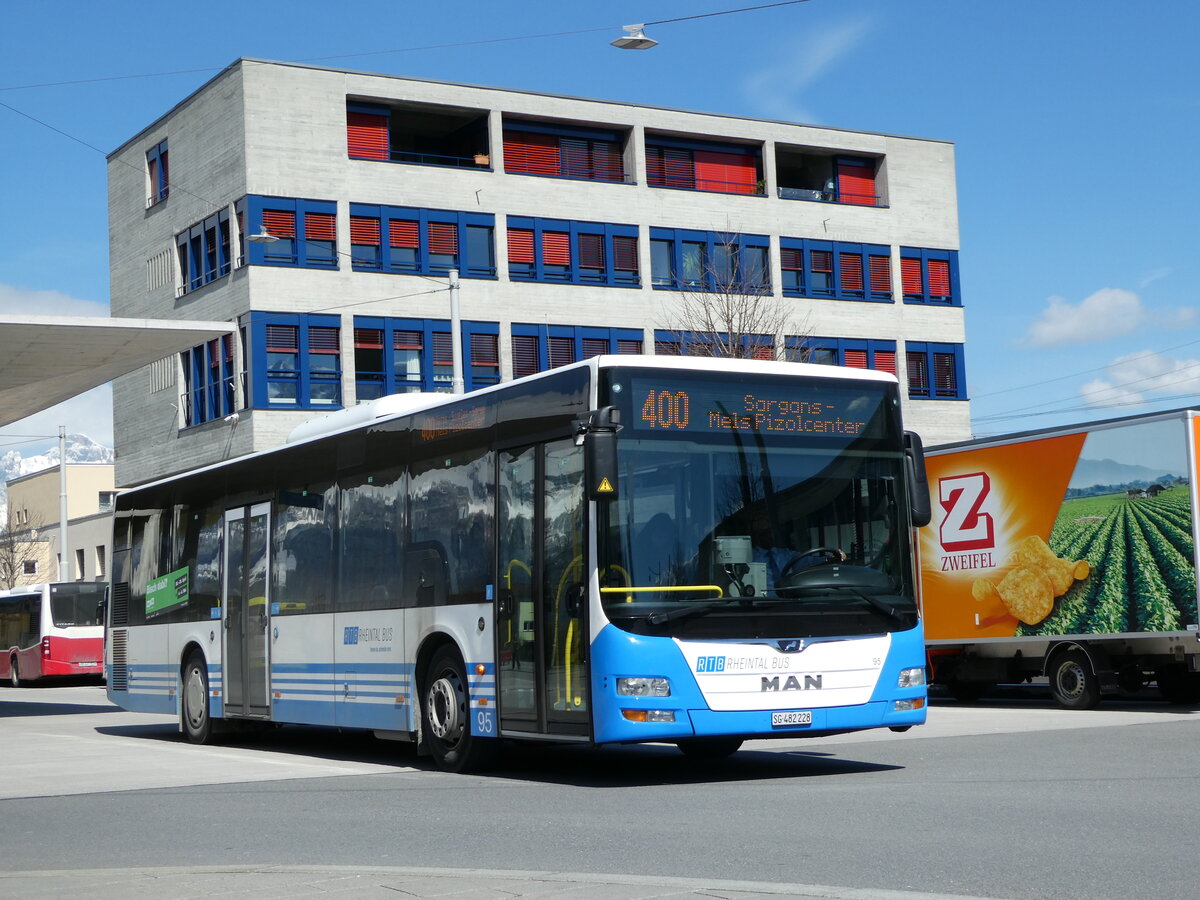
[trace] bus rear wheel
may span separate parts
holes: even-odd
[[[471,734],[470,705],[465,667],[458,655],[452,648],[444,647],[435,652],[426,671],[424,695],[421,712],[423,734],[429,750],[439,768],[453,772],[468,772],[484,768],[492,761],[496,749],[494,740],[481,739]]]
[[[206,666],[200,654],[193,653],[188,658],[184,668],[181,708],[181,718],[184,732],[188,742],[196,744],[205,744],[210,741],[212,734],[212,724],[209,705],[209,686]]]
[[[21,686],[17,657],[13,656],[10,662],[10,687],[17,688]]]
[[[741,746],[743,742],[742,738],[728,737],[703,737],[697,738],[682,739],[675,742],[678,749],[687,757],[699,760],[713,760],[725,758],[736,752]]]

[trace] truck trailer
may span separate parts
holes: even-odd
[[[919,538],[922,597],[930,680],[960,699],[976,699],[995,686],[1047,678],[1055,701],[1065,708],[1090,709],[1106,694],[1137,691],[1154,682],[1165,699],[1178,704],[1200,703],[1200,641],[1196,560],[1200,409],[1184,409],[938,446],[925,451],[933,517]]]

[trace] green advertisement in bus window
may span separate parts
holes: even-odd
[[[185,567],[165,575],[148,583],[146,594],[146,616],[152,616],[186,603],[189,599],[189,568]]]

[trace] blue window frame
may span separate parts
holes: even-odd
[[[413,392],[448,392],[452,390],[453,368],[451,324],[448,320],[356,316],[354,320],[355,376],[357,402],[365,402],[389,394]],[[500,381],[498,338],[499,328],[497,323],[465,321],[461,324],[463,351],[464,390],[471,391]]]
[[[638,231],[637,226],[516,216],[507,216],[509,278],[518,281],[540,281],[620,287],[640,287],[638,253]]]
[[[352,203],[350,209],[351,255],[353,270],[438,275],[445,275],[456,267],[464,278],[496,278],[494,246],[494,216],[490,214]]]
[[[148,150],[146,156],[147,160],[148,190],[147,207],[152,206],[168,197],[169,193],[169,163],[168,140],[164,139],[160,143]]]
[[[876,245],[781,237],[780,245],[782,291],[785,296],[892,302],[891,248],[885,245]]]
[[[723,233],[652,227],[650,231],[651,247],[652,285],[655,289],[761,293],[770,293],[769,240],[765,235]]]
[[[331,409],[341,407],[340,316],[334,315],[251,312],[249,316],[249,332],[251,371],[251,404],[252,408]]]
[[[336,241],[336,203],[331,201],[249,195],[238,203],[238,211],[245,228],[247,259],[248,264],[293,267],[339,268]],[[264,231],[276,240],[269,242],[257,241],[252,238]]]
[[[770,360],[775,359],[775,345],[774,336],[764,334],[742,335],[741,340],[742,349],[736,355],[726,352],[730,344],[728,340],[709,333],[676,331],[667,329],[655,330],[655,355],[672,355],[718,357],[736,356],[740,358],[749,358]]]
[[[176,236],[176,242],[180,274],[179,295],[193,290],[229,274],[232,267],[231,256],[229,210],[223,209]]]
[[[785,345],[785,358],[791,361],[872,369],[896,374],[896,340],[814,337],[787,337]]]
[[[953,306],[962,306],[959,282],[958,251],[900,247],[903,298],[905,303]]]
[[[908,396],[915,399],[966,400],[963,346],[958,344],[923,342],[905,342]]]
[[[511,326],[513,377],[521,377],[596,356],[608,354],[639,354],[643,352],[643,332],[639,329],[631,329],[562,325],[528,324],[515,323]]]
[[[233,336],[230,334],[182,352],[181,359],[184,380],[183,403],[185,427],[195,426],[216,419],[221,419],[235,411],[235,381],[237,374],[234,364],[233,349]]]

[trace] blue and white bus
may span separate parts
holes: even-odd
[[[228,721],[303,723],[372,730],[384,737],[415,741],[445,770],[482,768],[503,740],[583,743],[671,742],[691,756],[732,754],[746,739],[789,738],[880,727],[904,730],[925,720],[924,645],[917,604],[912,528],[929,517],[919,440],[902,430],[897,381],[883,373],[793,363],[660,357],[603,356],[466,395],[394,395],[300,426],[287,445],[124,491],[117,501],[105,664],[110,698],[125,709],[175,714],[188,740],[207,743]]]

